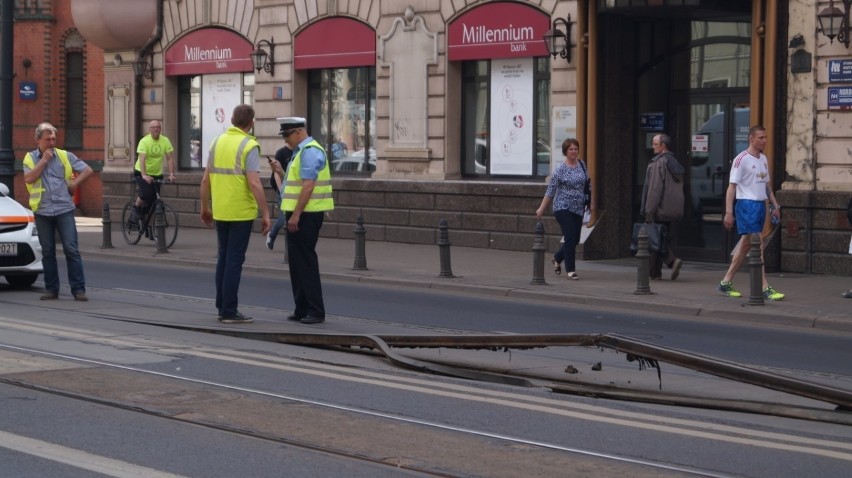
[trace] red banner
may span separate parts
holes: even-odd
[[[206,28],[186,34],[171,45],[164,53],[165,71],[166,76],[207,74],[237,72],[249,72],[253,70],[250,54],[254,49],[253,44],[240,35],[229,30],[218,28]]]
[[[457,18],[448,26],[448,59],[452,61],[521,57],[547,56],[548,52],[543,37],[544,33],[551,28],[550,16],[532,7],[516,3],[492,2],[473,9]]]

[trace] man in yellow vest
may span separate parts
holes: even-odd
[[[23,161],[24,179],[29,195],[29,204],[34,214],[41,247],[46,292],[39,298],[43,300],[53,300],[58,298],[60,283],[57,265],[55,235],[59,234],[66,260],[68,279],[73,297],[79,301],[87,301],[83,265],[78,246],[78,239],[74,214],[76,207],[73,201],[73,194],[93,172],[91,168],[72,153],[56,148],[56,128],[49,123],[40,123],[34,132],[38,148],[26,154]],[[78,173],[76,178],[72,178],[74,172]]]
[[[294,312],[286,319],[306,324],[317,324],[325,321],[325,314],[316,246],[325,213],[334,209],[329,162],[322,146],[306,132],[306,119],[299,117],[278,118],[281,134],[289,148],[293,150],[292,158],[287,169],[280,208],[286,214],[288,256],[290,265],[289,270],[295,305]]]
[[[260,149],[255,137],[249,134],[254,125],[255,111],[250,105],[238,105],[233,111],[230,127],[211,142],[208,162],[201,183],[201,220],[210,228],[215,220],[218,243],[218,256],[215,277],[218,320],[224,323],[249,323],[254,320],[238,311],[238,293],[243,265],[254,221],[260,211],[262,219],[261,233],[266,235],[270,228],[270,215],[260,177]]]

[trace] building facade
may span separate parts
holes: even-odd
[[[58,128],[57,147],[69,150],[88,163],[97,172],[87,181],[76,198],[81,213],[94,216],[100,215],[102,204],[102,187],[99,173],[103,165],[104,116],[103,50],[83,37],[72,21],[70,0],[48,1],[16,1],[14,12],[13,80],[12,114],[12,142],[17,173],[22,171],[21,163],[26,153],[36,148],[34,136],[36,126],[42,122],[49,122]],[[14,188],[15,198],[26,205],[28,200],[22,174],[16,174]]]
[[[686,218],[678,225],[679,250],[685,259],[725,263],[737,238],[721,227],[730,160],[746,146],[749,125],[767,126],[773,186],[783,205],[783,223],[766,258],[769,269],[850,274],[849,227],[840,219],[852,189],[852,114],[849,110],[851,49],[838,38],[831,40],[817,26],[818,13],[837,2],[817,0],[410,0],[171,0],[167,1],[71,0],[75,24],[85,38],[104,49],[104,194],[118,210],[130,192],[125,176],[135,160],[134,145],[151,119],[159,119],[178,150],[180,177],[175,199],[185,225],[196,221],[198,185],[210,140],[227,125],[235,104],[252,103],[258,113],[254,132],[267,156],[283,145],[275,117],[297,115],[308,117],[309,132],[326,147],[332,164],[337,208],[323,234],[351,238],[356,217],[362,215],[371,240],[435,243],[439,219],[447,219],[453,245],[530,250],[536,221],[534,215],[550,172],[562,159],[560,143],[567,137],[578,138],[592,177],[601,221],[581,253],[586,260],[627,256],[631,224],[636,220],[652,136],[664,131],[673,137],[676,155],[686,169]],[[567,35],[567,47],[552,57],[543,38],[553,28]],[[550,217],[544,223],[549,250],[557,248],[559,228]]]

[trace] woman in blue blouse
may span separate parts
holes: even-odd
[[[576,139],[570,138],[564,141],[562,145],[562,152],[566,160],[554,170],[540,206],[536,211],[536,216],[540,219],[551,202],[553,213],[562,231],[564,242],[560,250],[554,255],[552,263],[556,274],[561,274],[561,264],[564,260],[568,279],[578,280],[575,264],[575,249],[579,241],[586,203],[585,198],[585,187],[588,176],[586,166],[579,158],[579,143]]]

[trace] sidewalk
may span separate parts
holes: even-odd
[[[521,300],[551,301],[597,307],[609,307],[645,312],[652,311],[708,320],[721,320],[811,328],[826,331],[852,332],[852,300],[841,297],[841,293],[852,286],[852,277],[805,274],[771,274],[768,281],[787,296],[785,300],[760,306],[748,306],[749,271],[744,268],[733,281],[745,297],[737,299],[727,297],[714,290],[727,268],[722,264],[685,262],[677,281],[668,281],[669,271],[664,268],[662,281],[650,281],[652,295],[635,295],[637,280],[636,260],[578,261],[577,270],[582,280],[572,281],[554,274],[550,265],[550,253],[545,253],[545,285],[531,285],[534,253],[458,247],[451,247],[451,266],[454,278],[440,278],[439,246],[366,241],[367,271],[353,271],[355,247],[354,240],[321,238],[317,247],[323,279],[436,289],[449,292],[470,292],[515,298]],[[157,253],[156,243],[145,238],[136,246],[127,246],[114,222],[111,239],[114,249],[104,249],[101,218],[77,217],[80,247],[83,258],[111,258],[117,260],[160,260],[178,264],[214,268],[216,261],[216,236],[213,230],[181,227],[175,245],[166,253]],[[284,262],[284,236],[279,236],[274,252],[267,250],[264,236],[253,234],[243,270],[287,274],[287,266]]]

